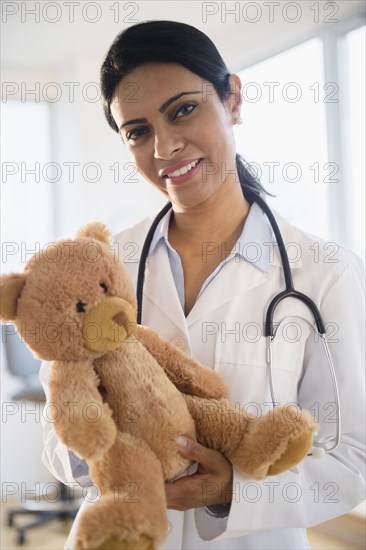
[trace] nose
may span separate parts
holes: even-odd
[[[117,324],[123,326],[126,321],[126,314],[123,312],[119,312],[119,313],[113,316],[112,320],[117,323]]]
[[[181,134],[177,129],[170,127],[164,124],[160,127],[155,129],[154,150],[154,158],[159,159],[169,159],[176,153],[183,149],[184,143],[183,138]]]

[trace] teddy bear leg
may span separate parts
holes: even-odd
[[[166,500],[164,488],[164,482],[161,464],[157,457],[146,443],[128,434],[118,434],[115,443],[108,453],[100,460],[89,464],[91,476],[98,489],[100,499],[87,509],[80,519],[76,545],[76,550],[153,550],[162,544],[168,532],[168,524],[166,510]]]
[[[225,399],[207,399],[184,394],[184,397],[190,413],[194,420],[197,433],[197,438],[199,442],[206,446],[220,451],[228,457],[233,454],[236,449],[242,442],[248,429],[249,419],[245,410],[240,407],[238,403],[233,403]]]
[[[197,432],[197,439],[206,446],[220,450],[243,474],[255,479],[262,479],[268,475],[275,475],[295,465],[304,458],[312,445],[313,433],[318,428],[311,415],[306,411],[301,411],[293,406],[275,409],[262,417],[255,417],[250,414],[237,403],[233,403],[225,399],[209,400],[193,396],[184,395],[189,410],[195,421]]]

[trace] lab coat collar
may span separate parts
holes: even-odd
[[[233,250],[233,252],[259,269],[268,273],[270,264],[281,267],[282,263],[274,233],[267,218],[260,208],[258,204],[254,203],[251,208],[242,232]],[[290,224],[275,210],[271,209],[278,224],[288,253],[291,269],[296,269],[302,267],[302,251],[298,242],[298,238],[296,234],[296,228]],[[167,240],[169,223],[172,210],[171,208],[159,223],[151,243],[150,250],[150,255],[162,240],[165,242],[166,246],[170,246]],[[264,223],[258,223],[258,219],[261,214],[264,218]]]
[[[266,282],[270,275],[256,268],[255,264],[234,258],[224,266],[219,277],[208,286],[186,318],[182,309],[171,270],[167,250],[164,242],[160,241],[155,247],[154,251],[150,251],[146,266],[146,274],[144,286],[144,299],[151,301],[160,309],[165,317],[187,335],[189,326],[211,310],[213,304],[216,309],[237,295],[241,294]],[[300,246],[296,228],[292,226],[276,212],[272,210],[278,224],[285,243],[290,252],[297,251],[296,257],[291,261],[292,254],[290,254],[290,261],[291,269],[297,269],[302,266]],[[140,252],[148,231],[155,215],[144,220],[131,229],[124,232],[124,240],[133,242],[137,241]],[[270,252],[270,261],[271,267],[283,267],[277,247],[272,244],[276,242],[274,236],[271,232],[270,240],[272,247],[266,247]],[[134,263],[131,271],[136,277],[138,264]],[[119,235],[115,240],[119,241]]]
[[[258,204],[254,203],[251,207],[241,234],[228,257],[227,261],[231,260],[233,256],[237,256],[246,261],[253,264],[257,268],[267,273],[269,272],[272,237],[271,228],[268,220],[260,208]],[[156,229],[150,246],[149,253],[152,254],[157,246],[163,241],[168,249],[171,250],[171,246],[168,240],[168,236],[169,224],[172,212],[171,208],[160,221]],[[218,243],[208,243],[207,244],[215,245]]]
[[[199,318],[211,310],[212,304],[215,304],[215,308],[230,300],[236,295],[255,287],[267,280],[269,268],[271,233],[267,218],[262,218],[262,212],[257,204],[253,204],[250,211],[241,235],[221,270],[220,275],[206,287],[205,291],[198,298],[190,313],[186,318],[179,299],[171,269],[168,251],[170,247],[167,237],[170,217],[172,212],[171,208],[158,224],[150,246],[146,269],[148,274],[145,280],[144,295],[152,302],[163,311],[170,321],[182,330],[183,325],[185,330]]]

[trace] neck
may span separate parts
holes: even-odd
[[[207,242],[228,243],[237,240],[242,231],[250,206],[243,195],[240,184],[236,182],[229,184],[227,181],[228,185],[224,184],[210,197],[202,203],[196,206],[185,209],[177,208],[173,205],[173,211],[170,222],[169,233],[169,240],[173,247],[183,243],[187,251],[201,250],[202,242]]]

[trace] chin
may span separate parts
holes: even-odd
[[[211,196],[211,195],[207,196],[206,194],[204,197],[188,197],[183,199],[182,197],[176,198],[172,198],[170,199],[174,206],[175,206],[182,209],[191,209],[203,205],[208,201]]]

